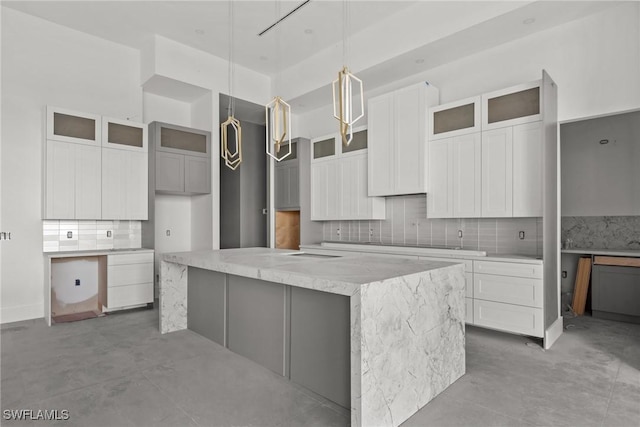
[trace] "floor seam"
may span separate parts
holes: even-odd
[[[615,391],[617,380],[619,376],[620,370],[622,366],[622,361],[619,361],[618,366],[615,377],[613,381],[612,387],[607,402],[605,413],[600,424],[601,427],[603,427],[607,418],[613,395]]]
[[[166,393],[151,379],[143,372],[140,374],[154,387],[173,404],[177,408],[186,416],[193,421],[196,426],[201,426],[186,410]]]

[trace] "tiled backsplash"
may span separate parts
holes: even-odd
[[[422,195],[412,195],[408,196],[386,197],[386,220],[356,221],[326,221],[323,226],[323,241],[376,242],[387,244],[444,246],[486,251],[492,254],[516,254],[542,256],[542,218],[482,218],[460,219],[426,219],[426,197]],[[524,239],[520,239],[519,231],[524,231]],[[457,237],[462,230],[462,238]]]
[[[43,220],[43,252],[120,249],[141,248],[141,221],[91,221]]]
[[[640,216],[602,216],[598,217],[562,217],[561,226],[561,238],[564,243],[568,239],[572,239],[572,247],[576,248],[619,249],[640,249]]]

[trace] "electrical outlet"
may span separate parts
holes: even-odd
[[[373,229],[369,229],[369,236],[372,237],[373,237]]]
[[[80,279],[75,279],[75,286],[80,286]]]
[[[67,238],[70,239],[73,237],[73,233],[72,231],[68,231],[67,234]]]
[[[524,240],[525,238],[525,232],[523,231],[519,231],[519,239]]]
[[[106,234],[108,238],[112,237],[112,232],[111,230],[107,230]]]
[[[340,228],[337,228],[336,231],[337,236],[340,236],[341,235],[341,231]]]
[[[166,236],[169,237],[170,237],[171,233],[171,231],[172,230],[168,229],[166,231]]]
[[[463,237],[463,232],[462,230],[458,230],[458,237],[461,238]]]
[[[562,278],[567,278],[568,274],[567,275],[567,271],[562,271]]]

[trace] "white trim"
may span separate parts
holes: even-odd
[[[558,121],[559,126],[560,125],[578,122],[594,119],[602,118],[619,115],[637,112],[640,112],[640,108],[634,108],[620,111],[604,113],[591,116],[569,119],[561,121]]]
[[[42,303],[29,305],[6,307],[0,308],[0,324],[9,323],[26,320],[43,318],[44,308],[44,304]]]
[[[563,317],[561,316],[544,332],[544,349],[550,349],[551,347],[562,334],[563,332]]]

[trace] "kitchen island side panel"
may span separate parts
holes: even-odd
[[[223,346],[225,345],[226,317],[226,274],[193,267],[188,267],[188,276],[187,305],[189,308],[187,315],[187,328]]]

